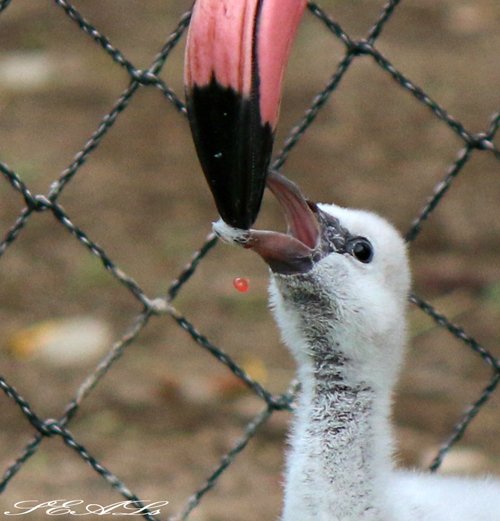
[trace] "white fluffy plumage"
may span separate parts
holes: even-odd
[[[329,205],[318,205],[322,211],[336,218],[351,235],[366,237],[373,246],[373,260],[365,264],[346,252],[332,252],[317,261],[309,272],[292,274],[271,273],[270,302],[284,342],[296,360],[301,388],[291,435],[285,475],[285,495],[282,521],[500,521],[500,484],[499,480],[459,478],[396,470],[393,461],[393,439],[390,417],[392,394],[403,360],[406,342],[406,311],[410,280],[406,247],[399,233],[383,219],[372,213]],[[216,232],[231,243],[238,235],[219,227]]]

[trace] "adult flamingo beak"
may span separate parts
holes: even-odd
[[[185,60],[185,86],[189,121],[198,157],[222,219],[233,228],[248,229],[254,223],[261,205],[279,112],[282,80],[294,36],[306,4],[307,0],[197,0],[194,6],[188,35]]]

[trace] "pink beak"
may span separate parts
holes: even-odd
[[[282,80],[294,36],[307,2],[306,0],[197,0],[194,7],[187,42],[185,65],[185,82],[188,114],[194,141],[201,165],[213,194],[220,215],[227,224],[239,228],[248,229],[255,221],[261,205],[279,112]]]

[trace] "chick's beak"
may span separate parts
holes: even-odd
[[[270,267],[273,272],[284,274],[291,274],[304,273],[310,270],[319,253],[320,239],[320,226],[317,216],[318,211],[315,205],[306,200],[296,185],[286,178],[276,172],[271,172],[267,179],[267,185],[282,207],[288,226],[287,234],[272,231],[250,230],[245,246],[259,254]]]

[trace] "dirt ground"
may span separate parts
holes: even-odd
[[[228,370],[205,352],[170,317],[153,318],[83,405],[70,427],[76,439],[142,499],[170,501],[161,519],[178,512],[242,434],[248,421],[264,407],[261,401],[234,380]],[[186,122],[155,88],[142,88],[62,194],[60,202],[71,219],[152,297],[162,295],[209,232],[216,213],[193,150]],[[452,130],[399,86],[368,57],[357,59],[314,124],[291,154],[283,172],[299,183],[310,198],[375,210],[391,220],[405,233],[464,145]],[[15,0],[0,16],[0,160],[18,173],[34,193],[45,193],[89,138],[130,80],[125,72],[52,1]],[[24,358],[11,346],[29,326],[42,327],[48,321],[91,316],[112,333],[107,348],[124,334],[142,307],[75,238],[47,213],[35,215],[0,260],[0,374],[22,394],[42,418],[57,417],[100,357],[95,355],[63,369],[42,358]],[[500,274],[499,163],[490,153],[477,151],[411,247],[415,289],[494,354],[500,357]],[[376,46],[399,69],[473,132],[483,132],[500,106],[500,4],[494,0],[406,0],[397,8]],[[272,392],[285,392],[294,374],[293,362],[282,345],[267,307],[267,270],[257,257],[220,244],[209,254],[174,303],[212,342],[223,349]],[[490,370],[476,354],[416,309],[410,309],[411,345],[394,406],[400,465],[426,468],[468,405],[477,400],[490,377]],[[281,476],[289,413],[279,412],[270,419],[189,518],[198,521],[246,521],[278,518],[282,498]],[[80,499],[107,505],[122,498],[59,439],[49,439],[0,495],[0,513],[22,500]],[[73,3],[137,67],[146,68],[191,1],[174,0],[80,0]],[[287,76],[277,148],[334,71],[344,52],[342,44],[308,13],[300,31]],[[500,474],[499,391],[479,414],[445,462],[442,472]],[[31,439],[34,431],[12,401],[0,395],[0,468],[2,473]],[[376,0],[324,0],[320,4],[355,38],[364,38],[384,3]],[[22,197],[0,177],[0,238],[4,237],[24,206]],[[169,59],[161,77],[178,93],[182,93],[183,38]],[[258,227],[283,227],[282,218],[274,202],[266,196]],[[252,288],[244,295],[231,286],[235,276],[248,277]],[[46,519],[46,515],[33,513],[31,519]]]

